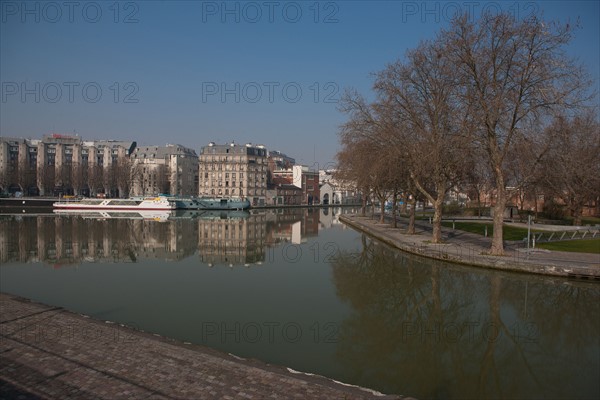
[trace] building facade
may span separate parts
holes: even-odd
[[[267,150],[264,146],[248,144],[242,145],[233,143],[221,145],[212,142],[207,146],[203,147],[199,159],[199,196],[212,197],[238,197],[248,199],[253,206],[265,205],[267,185]]]
[[[319,179],[321,204],[360,204],[361,202],[360,194],[352,183],[339,181],[335,176],[336,170],[328,169],[330,170],[319,170]]]
[[[268,167],[270,172],[277,170],[286,169],[291,167],[296,164],[295,159],[286,155],[280,151],[274,150],[269,150],[268,153]]]
[[[180,196],[195,196],[198,192],[198,156],[194,150],[178,144],[168,144],[164,146],[150,146],[138,147],[131,155],[131,174],[132,194],[137,196],[145,195],[170,194]]]
[[[267,190],[267,194],[266,205],[272,206],[289,205],[301,205],[303,196],[302,189],[290,184],[284,183],[279,183],[275,184],[271,184]]]
[[[300,204],[307,205],[319,204],[320,201],[319,176],[318,172],[310,171],[308,167],[300,165],[295,165],[290,168],[274,170],[272,173],[273,177],[273,181],[276,185],[283,184],[290,184],[302,190]]]
[[[136,142],[128,141],[101,140],[85,141],[77,135],[49,134],[40,139],[0,138],[0,186],[2,190],[13,193],[19,191],[27,195],[48,195],[71,194],[95,195],[97,193],[105,193],[113,196],[127,195],[128,189],[129,154],[136,148]]]

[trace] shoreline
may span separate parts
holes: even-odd
[[[112,399],[127,398],[178,399],[215,398],[264,398],[283,399],[292,397],[306,399],[409,399],[398,395],[385,395],[373,390],[339,382],[332,379],[221,352],[202,345],[191,344],[108,321],[104,321],[6,293],[0,293],[0,397],[57,399],[72,398]]]
[[[25,197],[21,198],[0,198],[0,211],[4,209],[31,209],[35,208],[40,209],[53,209],[53,203],[59,201],[61,198],[39,197]],[[292,204],[288,205],[273,205],[251,206],[245,210],[273,209],[300,208],[313,208],[360,207],[360,204]],[[226,209],[223,211],[235,211],[238,209]],[[208,209],[211,210],[222,210],[220,209]],[[178,210],[186,210],[184,209],[175,209]]]
[[[345,224],[393,247],[405,252],[432,259],[470,266],[505,271],[571,278],[578,278],[600,282],[600,255],[588,253],[578,253],[552,252],[547,250],[525,251],[507,245],[505,256],[492,256],[484,254],[489,247],[490,239],[466,232],[453,230],[448,228],[442,228],[444,242],[440,244],[429,243],[430,235],[425,233],[427,229],[427,224],[417,222],[416,227],[421,232],[414,235],[404,234],[402,228],[391,228],[391,224],[386,222],[382,224],[368,216],[363,217],[359,215],[340,215],[339,220]],[[399,219],[399,226],[404,222]]]

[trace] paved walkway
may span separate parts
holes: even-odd
[[[426,222],[416,221],[417,234],[413,235],[405,234],[407,223],[406,219],[399,219],[398,229],[392,228],[390,218],[386,218],[386,223],[379,223],[379,218],[363,217],[356,215],[341,215],[340,220],[389,244],[404,251],[431,258],[439,259],[464,264],[488,268],[548,275],[577,277],[587,279],[600,279],[600,254],[562,252],[539,249],[532,251],[523,248],[523,244],[519,242],[505,242],[506,255],[501,257],[485,255],[491,244],[491,238],[463,231],[446,228],[442,228],[443,244],[430,244],[432,226]]]
[[[190,345],[97,320],[7,294],[0,294],[0,398],[45,399],[289,399],[399,399],[399,396],[385,396],[369,390],[343,384],[321,377],[297,373],[256,361],[241,359],[200,346]]]

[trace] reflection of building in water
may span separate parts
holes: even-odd
[[[0,220],[0,262],[18,261],[23,262],[42,261],[56,266],[74,264],[84,261],[93,262],[102,261],[135,262],[140,258],[182,259],[194,253],[197,241],[197,226],[176,221],[165,223],[136,219],[112,219],[100,220],[78,217],[32,216],[10,216]]]
[[[132,228],[131,232],[135,243],[138,256],[144,258],[157,258],[171,260],[180,260],[192,255],[195,250],[195,244],[197,241],[197,227],[193,224],[187,224],[181,220],[168,221],[167,223],[152,223],[151,221],[137,220],[132,222]]]
[[[201,260],[209,264],[251,264],[265,261],[266,247],[282,242],[303,243],[309,237],[318,235],[320,210],[299,208],[256,213],[244,211],[197,211],[178,215],[173,213],[167,218],[158,221],[137,216],[132,218],[100,218],[96,215],[22,215],[0,217],[0,263],[41,261],[56,266],[78,264],[82,262],[136,262],[143,259],[181,260],[198,252]]]
[[[325,208],[320,209],[320,213],[319,220],[321,229],[326,229],[330,228],[334,225],[339,225],[346,226],[339,222],[339,215],[341,215],[342,211],[340,207],[331,207]]]
[[[198,219],[198,248],[201,261],[210,264],[250,264],[264,261],[265,255],[266,221],[265,213],[259,214],[250,214],[244,217],[224,218],[219,217],[202,219]]]
[[[274,245],[281,242],[290,242],[297,244],[305,242],[307,237],[318,235],[319,221],[319,210],[313,209],[298,208],[294,209],[279,210],[274,221],[269,221],[269,228],[267,234],[268,236],[266,240],[268,245]]]

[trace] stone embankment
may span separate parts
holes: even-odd
[[[403,251],[434,259],[467,265],[500,270],[597,280],[600,280],[600,254],[563,252],[535,249],[524,249],[522,243],[510,242],[505,243],[506,256],[491,256],[486,254],[491,244],[491,238],[462,231],[443,227],[443,243],[439,244],[430,243],[431,226],[425,222],[417,222],[417,234],[411,235],[405,234],[406,228],[406,221],[401,221],[398,228],[392,228],[390,222],[380,223],[377,219],[355,215],[341,215],[339,220],[377,239]]]

